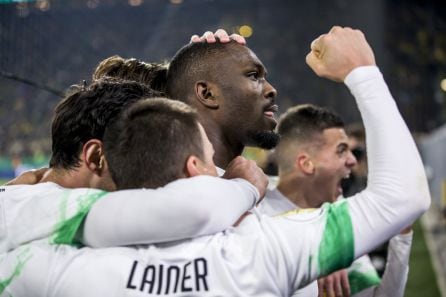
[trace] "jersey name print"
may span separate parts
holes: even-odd
[[[192,292],[204,292],[209,290],[207,276],[208,278],[208,273],[207,262],[205,258],[197,258],[182,265],[165,265],[161,264],[153,265],[147,265],[139,261],[135,260],[132,265],[127,284],[127,289],[136,290],[150,294],[164,294],[168,295],[177,293]]]

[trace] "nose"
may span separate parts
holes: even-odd
[[[265,81],[264,90],[264,97],[267,98],[271,99],[275,99],[277,95],[277,92],[275,88],[267,81]]]
[[[354,167],[357,163],[357,159],[356,158],[353,154],[351,150],[349,150],[348,153],[346,161],[346,166],[350,168]]]

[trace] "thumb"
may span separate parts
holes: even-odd
[[[323,72],[323,66],[320,59],[319,59],[314,51],[312,51],[308,53],[306,57],[306,62],[309,67],[319,76],[322,76]]]

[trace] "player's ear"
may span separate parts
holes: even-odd
[[[305,153],[303,153],[298,155],[295,161],[295,166],[299,168],[303,173],[310,175],[314,174],[315,168],[314,164],[311,158],[312,157]]]
[[[192,177],[205,174],[204,173],[205,167],[203,166],[203,162],[197,156],[193,155],[192,155],[187,158],[185,168],[185,175],[188,177]]]
[[[216,85],[207,81],[197,81],[195,84],[195,91],[196,97],[200,103],[209,108],[213,109],[217,109],[219,106],[218,96],[217,95],[218,89]]]
[[[84,144],[82,152],[83,161],[89,170],[100,176],[102,176],[105,171],[108,170],[108,165],[105,159],[104,151],[102,142],[97,139],[92,139]]]

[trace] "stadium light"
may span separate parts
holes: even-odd
[[[441,80],[440,86],[442,90],[446,92],[446,79],[442,79],[444,80]]]
[[[36,3],[36,8],[37,8],[42,11],[48,11],[50,8],[50,2],[47,0],[38,0]]]
[[[136,6],[140,6],[143,2],[143,0],[130,0],[128,1],[129,5],[136,7]]]
[[[240,35],[246,38],[248,38],[253,35],[253,30],[251,26],[247,25],[242,25],[239,29],[239,31],[238,29]]]

